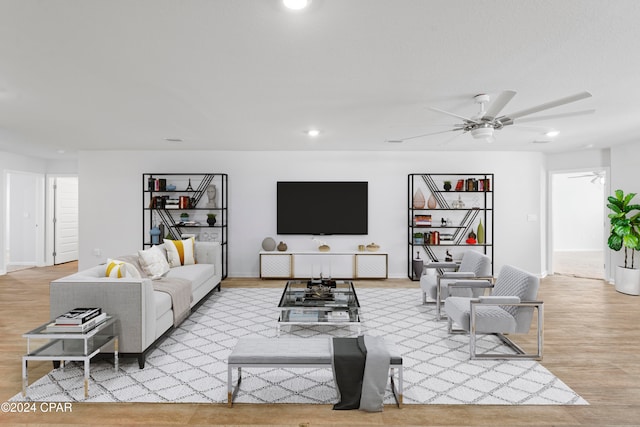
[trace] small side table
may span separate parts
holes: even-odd
[[[37,360],[60,361],[63,368],[66,361],[84,361],[84,398],[88,398],[89,380],[89,370],[90,360],[109,344],[113,344],[114,354],[114,369],[118,371],[118,322],[116,317],[110,316],[102,323],[87,332],[64,333],[60,332],[47,332],[46,328],[51,322],[46,323],[23,335],[27,340],[27,354],[22,357],[22,370],[23,386],[22,393],[25,397],[28,384],[28,371],[27,364],[29,360]],[[49,342],[31,352],[30,339],[48,339]]]

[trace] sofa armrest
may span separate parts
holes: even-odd
[[[150,279],[121,279],[86,277],[74,276],[55,280],[50,283],[50,312],[51,318],[77,307],[101,307],[107,314],[117,316],[120,325],[119,351],[123,353],[141,353],[154,342],[156,335],[156,311],[153,285]]]

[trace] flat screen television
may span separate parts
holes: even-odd
[[[304,181],[282,181],[277,183],[277,234],[324,235],[368,235],[368,182],[326,182]]]

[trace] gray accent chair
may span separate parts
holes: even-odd
[[[543,351],[543,302],[536,300],[539,287],[539,279],[534,275],[512,266],[503,266],[494,284],[489,281],[464,280],[448,285],[451,287],[492,288],[490,295],[473,298],[450,296],[444,301],[444,309],[448,317],[448,333],[468,333],[470,337],[470,359],[486,358],[491,359],[528,359],[541,360]],[[506,344],[514,350],[516,354],[490,353],[477,354],[476,343],[478,334],[495,334]],[[529,332],[532,322],[534,309],[537,309],[537,352],[533,354],[528,353],[504,335],[511,334],[525,334]],[[458,325],[461,329],[454,330],[453,324]]]
[[[448,286],[453,280],[481,278],[488,279],[491,277],[491,258],[486,255],[474,250],[469,250],[464,253],[460,263],[452,262],[430,262],[425,265],[425,269],[437,269],[441,274],[421,276],[420,283],[423,299],[423,304],[427,304],[427,297],[436,304],[436,319],[441,321],[442,315],[442,302],[450,295],[476,297],[482,294],[483,290],[475,288],[471,289],[458,288],[452,293]],[[441,271],[444,269],[453,269],[453,271]]]

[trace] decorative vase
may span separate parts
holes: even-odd
[[[484,228],[482,224],[482,220],[480,218],[479,226],[478,224],[476,235],[477,233],[477,240],[478,244],[484,244],[485,242],[485,232]]]
[[[208,216],[207,218],[207,222],[209,225],[210,226],[214,226],[216,223],[216,217],[214,216]]]
[[[434,195],[432,194],[431,194],[427,202],[427,207],[430,209],[435,209],[437,205],[437,203]]]
[[[447,181],[445,181],[443,187],[445,191],[450,191],[451,187],[452,187],[451,182]]]
[[[425,206],[425,198],[421,190],[422,189],[417,189],[414,195],[413,200],[413,208],[418,209],[423,209]]]
[[[422,275],[424,268],[424,263],[423,259],[420,258],[420,254],[418,250],[415,260],[413,258],[412,262],[414,278],[419,279]]]
[[[274,239],[270,237],[268,237],[263,240],[262,245],[263,250],[268,251],[274,251],[276,248],[276,243]]]
[[[287,246],[282,240],[278,245],[277,247],[278,251],[285,251],[287,250]]]
[[[155,245],[159,244],[160,236],[161,232],[159,228],[160,227],[154,226],[156,227],[151,228],[149,234],[150,232],[151,238],[151,245]]]

